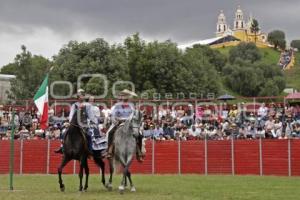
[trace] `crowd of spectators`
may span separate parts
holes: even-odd
[[[38,112],[33,108],[30,110],[25,110],[25,108],[19,109],[21,110],[14,109],[15,113],[14,118],[14,123],[15,127],[14,138],[17,139],[22,139],[26,140],[33,139],[59,139],[63,130],[69,125],[66,123],[67,119],[63,117],[58,117],[54,116],[53,110],[49,110],[49,128],[45,131],[40,128]],[[13,112],[13,108],[9,107],[6,111],[1,104],[0,107],[0,140],[9,140],[11,135],[12,128]]]
[[[247,110],[243,103],[239,104],[228,105],[224,103],[216,109],[214,106],[205,105],[195,108],[191,105],[184,107],[180,106],[174,109],[170,109],[162,106],[157,113],[149,113],[144,115],[143,132],[145,137],[157,140],[201,140],[205,139],[215,140],[242,139],[253,139],[262,138],[277,139],[300,138],[300,105],[293,106],[270,103],[267,107],[264,103],[255,111],[251,112]],[[55,116],[53,110],[49,110],[49,128],[44,131],[39,128],[39,116],[34,108],[29,111],[22,109],[16,111],[14,121],[15,127],[15,139],[60,139],[62,133],[68,128],[69,124],[65,113],[60,113],[60,116]],[[0,105],[0,139],[6,140],[10,139],[12,115],[13,108],[5,110]],[[109,121],[110,109],[103,109],[100,121],[105,123]],[[100,125],[101,131],[105,131],[103,124]]]
[[[291,61],[292,55],[293,55],[293,51],[291,48],[290,50],[286,50],[282,52],[280,58],[279,62],[279,66],[280,66],[283,71],[288,65]]]
[[[221,109],[214,109],[209,106],[204,106],[197,112],[192,112],[188,109],[184,110],[181,106],[178,110],[159,109],[159,113],[158,120],[153,120],[152,116],[147,116],[144,125],[144,135],[159,140],[198,140],[207,138],[213,140],[242,139],[251,139],[264,138],[275,139],[300,138],[300,106],[288,106],[284,107],[279,104],[277,105],[272,103],[267,107],[263,103],[255,113],[249,112],[244,108],[244,104],[228,106],[224,104]]]

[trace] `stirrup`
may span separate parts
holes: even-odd
[[[142,163],[144,160],[145,159],[141,156],[137,156],[137,158],[136,158],[138,162]]]

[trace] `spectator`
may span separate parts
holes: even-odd
[[[162,136],[163,138],[163,130],[158,123],[155,127],[154,132],[153,130],[153,135],[154,139],[159,140]]]
[[[275,116],[274,129],[274,131],[272,133],[274,138],[276,138],[282,135],[282,123],[279,119],[279,116]]]
[[[258,115],[259,120],[261,120],[265,121],[268,113],[268,109],[265,105],[265,103],[261,103],[263,104],[259,107],[257,115]]]
[[[22,126],[21,129],[17,134],[19,137],[19,138],[23,140],[23,139],[27,140],[25,139],[30,139],[30,133],[26,128],[25,126]]]
[[[273,118],[270,116],[269,115],[268,119],[265,124],[265,130],[266,138],[274,138],[274,135],[273,134],[275,130],[275,126]]]
[[[264,127],[259,126],[257,129],[257,131],[255,135],[255,136],[257,139],[261,138],[265,138],[266,134],[264,129],[262,128]]]
[[[221,115],[222,121],[226,120],[228,118],[229,110],[226,103],[224,103],[221,111]]]
[[[247,137],[247,129],[243,126],[242,125],[239,129],[239,132],[237,138],[240,139],[246,139]]]
[[[3,105],[0,105],[0,124],[1,126],[1,121],[3,117],[4,112],[3,107]]]
[[[190,126],[192,127],[188,130],[189,134],[188,138],[191,139],[200,139],[201,131],[201,129],[200,129],[194,125],[192,126]]]
[[[255,138],[258,130],[255,124],[255,121],[251,121],[248,127],[247,132],[247,138]],[[264,132],[263,134],[265,134]]]

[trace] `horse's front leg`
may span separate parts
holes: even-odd
[[[94,154],[94,160],[99,167],[100,167],[101,171],[101,181],[104,187],[107,187],[105,179],[105,164],[102,158],[100,157],[102,156],[95,156]]]
[[[87,159],[86,159],[85,163],[86,161],[85,170],[86,178],[85,182],[84,191],[87,191],[88,185],[89,173],[89,169]]]
[[[134,185],[133,184],[131,177],[131,173],[128,169],[127,173],[128,181],[129,179],[131,190],[130,188],[131,192],[136,192],[136,189]]]
[[[100,161],[101,176],[101,181],[103,185],[104,187],[106,183],[105,176],[105,164],[103,160],[101,159],[100,158],[101,163]]]
[[[68,160],[64,157],[66,156],[63,156],[63,159],[60,166],[58,167],[58,171],[59,181],[60,189],[63,193],[65,190],[65,185],[63,184],[62,175],[63,168],[65,167],[70,160]]]
[[[108,159],[109,163],[110,173],[109,181],[107,185],[106,186],[109,191],[113,190],[112,189],[112,179],[114,171],[113,160],[112,159]]]
[[[128,167],[127,166],[123,166],[123,177],[121,183],[120,187],[119,185],[119,190],[120,194],[124,194],[123,193],[125,189],[126,180],[128,172]]]
[[[79,178],[80,180],[79,191],[82,191],[83,189],[82,183],[83,175],[83,162],[80,162]]]

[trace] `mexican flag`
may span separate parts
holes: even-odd
[[[48,127],[48,74],[47,74],[42,84],[38,90],[34,97],[34,102],[41,116],[40,121],[40,128],[44,130]]]

